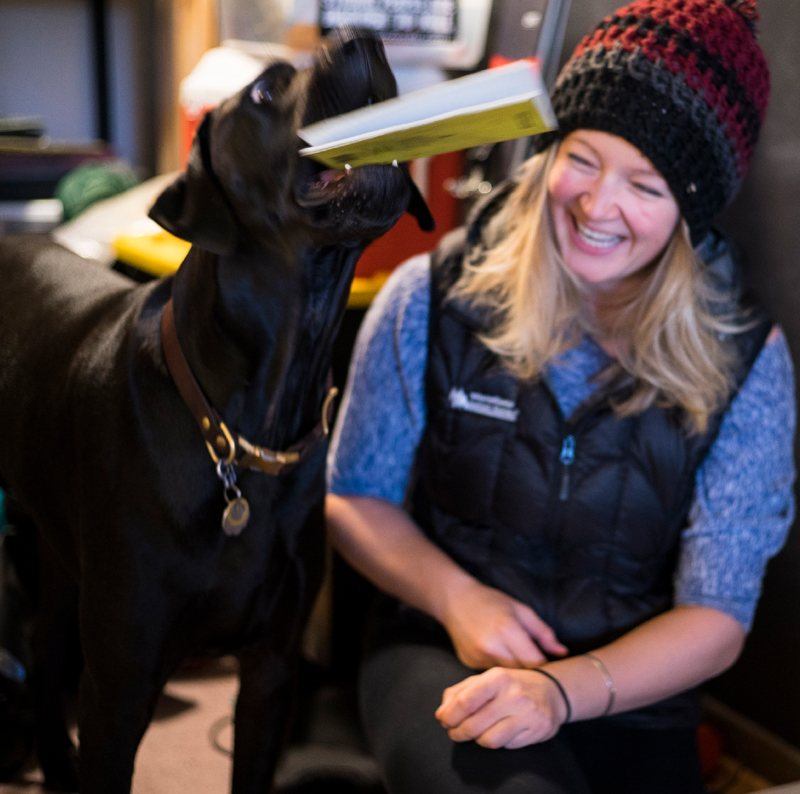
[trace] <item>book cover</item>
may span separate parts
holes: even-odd
[[[297,134],[310,145],[300,150],[302,155],[311,157],[333,168],[404,161],[545,132],[558,126],[536,62],[524,60],[451,80],[303,128]]]

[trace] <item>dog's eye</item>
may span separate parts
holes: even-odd
[[[250,94],[251,100],[256,104],[266,104],[272,101],[272,95],[270,91],[266,80],[260,80],[253,85]]]

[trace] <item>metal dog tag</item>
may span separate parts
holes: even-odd
[[[248,501],[237,490],[238,494],[235,498],[229,499],[226,492],[226,497],[227,505],[223,513],[222,520],[222,528],[225,534],[229,536],[238,536],[248,523],[250,516],[250,509]]]
[[[226,507],[223,512],[221,524],[224,533],[229,536],[238,536],[246,526],[250,517],[250,509],[248,501],[243,497],[240,490],[236,485],[236,473],[234,465],[218,460],[216,468],[217,475],[223,482]]]

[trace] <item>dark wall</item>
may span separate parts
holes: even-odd
[[[800,0],[760,0],[759,37],[772,71],[772,98],[755,161],[741,193],[720,224],[732,234],[747,258],[749,279],[774,318],[782,324],[792,348],[796,368],[800,362],[800,226],[800,24]],[[800,533],[796,524],[783,551],[770,564],[755,624],[744,654],[735,667],[710,687],[720,699],[800,747],[800,675],[796,666],[800,653]],[[566,33],[564,51],[567,56],[578,41],[598,20],[621,4],[604,0],[573,0]]]
[[[737,240],[746,255],[750,280],[774,318],[783,326],[791,347],[797,372],[800,362],[800,158],[800,0],[761,0],[760,37],[772,71],[772,99],[752,172],[723,224]],[[796,661],[800,656],[800,529],[796,521],[784,550],[771,562],[752,635],[740,662],[713,687],[716,695],[779,734],[795,745],[800,747],[800,681]]]

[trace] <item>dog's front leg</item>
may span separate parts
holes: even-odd
[[[78,632],[78,587],[69,579],[47,543],[39,537],[39,560],[40,598],[33,639],[34,661],[33,685],[36,713],[36,752],[48,789],[60,791],[78,791],[78,770],[77,751],[69,736],[65,709],[67,696],[77,680],[80,658]]]
[[[80,794],[129,794],[131,786],[136,751],[152,715],[160,689],[151,684],[149,675],[143,672],[138,680],[122,679],[112,682],[104,678],[98,682],[84,669],[80,690],[79,735],[80,741]]]
[[[239,653],[240,671],[240,688],[235,711],[234,755],[232,787],[233,794],[264,794],[272,790],[272,781],[280,752],[287,734],[292,695],[293,671],[286,658],[264,648],[251,648]]]
[[[84,666],[80,689],[79,722],[81,794],[129,794],[136,750],[153,714],[161,689],[185,650],[184,639],[180,630],[180,605],[166,605],[167,599],[155,597],[144,588],[138,589],[120,568],[114,581],[120,588],[114,596],[109,595],[108,582],[97,584],[99,576],[85,582],[81,594],[81,635],[84,654]],[[151,564],[148,570],[156,580],[157,565]]]

